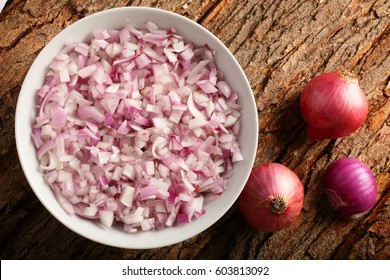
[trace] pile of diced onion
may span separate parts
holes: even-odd
[[[214,59],[214,51],[207,46],[198,47],[177,34],[174,29],[161,29],[152,22],[147,22],[141,30],[128,25],[120,30],[95,30],[89,43],[69,42],[51,63],[44,85],[37,91],[39,98],[37,118],[33,128],[32,138],[37,149],[37,155],[46,180],[51,187],[59,203],[68,213],[98,220],[107,227],[121,223],[125,231],[132,232],[161,229],[178,224],[184,224],[203,215],[205,202],[216,198],[225,190],[227,178],[232,175],[233,163],[243,159],[237,139],[239,128],[240,107],[237,103],[237,94],[223,78],[223,74],[217,70]]]

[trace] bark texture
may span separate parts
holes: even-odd
[[[190,1],[180,0],[164,1],[142,0],[135,1],[115,0],[33,0],[29,1],[9,0],[0,18],[0,259],[390,259],[390,70],[390,0],[330,0],[312,1],[302,0]],[[259,138],[256,164],[273,161],[282,163],[297,173],[305,187],[305,200],[301,215],[291,227],[273,234],[261,233],[247,226],[236,204],[214,225],[197,236],[175,245],[151,250],[128,250],[104,246],[81,237],[60,224],[40,203],[28,185],[17,157],[14,132],[16,102],[25,74],[40,51],[55,35],[72,23],[90,14],[110,8],[141,5],[167,9],[197,21],[216,35],[233,53],[246,73],[256,98],[259,118]],[[309,143],[299,105],[300,93],[305,84],[317,74],[334,70],[342,66],[357,76],[369,102],[369,114],[365,123],[358,131],[342,139]],[[347,156],[358,158],[367,164],[375,174],[378,185],[378,195],[375,207],[367,216],[353,221],[342,220],[335,215],[322,191],[321,178],[326,167],[336,159]]]

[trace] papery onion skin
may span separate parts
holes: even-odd
[[[304,198],[304,189],[302,184],[297,175],[284,165],[276,163],[264,163],[253,168],[246,184],[238,200],[241,212],[248,223],[253,227],[260,231],[267,232],[275,232],[290,226],[298,217],[302,209]]]
[[[359,160],[352,158],[343,158],[336,161],[329,166],[325,172],[324,177],[324,190],[328,197],[333,207],[340,217],[347,219],[355,219],[365,215],[370,211],[375,204],[377,195],[377,185],[374,174],[372,172],[369,167]]]
[[[350,73],[342,70],[336,70],[336,71],[319,75],[310,80],[304,88],[301,95],[300,102],[301,111],[304,119],[307,125],[307,131],[310,141],[315,141],[325,139],[335,139],[347,136],[354,132],[363,125],[368,113],[368,104],[366,96],[360,87],[357,78]]]

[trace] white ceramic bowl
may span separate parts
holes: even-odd
[[[224,215],[237,199],[247,180],[253,164],[257,148],[258,130],[257,111],[250,85],[240,65],[226,47],[210,32],[195,22],[177,14],[163,10],[143,7],[128,7],[108,10],[85,17],[65,29],[56,36],[47,44],[34,61],[26,76],[19,95],[16,112],[15,128],[17,149],[22,168],[29,183],[36,195],[49,212],[59,221],[73,231],[89,239],[107,245],[124,248],[143,249],[160,247],[174,244],[195,236],[209,227]],[[185,225],[175,226],[166,229],[132,234],[124,232],[121,227],[106,228],[97,222],[83,219],[77,216],[68,215],[57,202],[50,188],[43,178],[36,155],[36,150],[31,139],[32,126],[36,116],[36,96],[35,92],[44,82],[44,77],[48,69],[49,64],[56,54],[63,48],[65,43],[71,41],[85,41],[94,29],[119,29],[129,24],[135,27],[142,27],[148,21],[152,21],[162,28],[174,27],[179,35],[183,35],[186,41],[195,43],[200,46],[206,44],[216,50],[216,62],[218,69],[222,71],[231,87],[239,93],[239,102],[242,106],[241,129],[239,140],[245,160],[234,164],[234,175],[229,179],[227,188],[218,199],[205,204],[206,214],[200,218]]]

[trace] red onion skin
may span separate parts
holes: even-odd
[[[331,164],[325,172],[324,177],[325,192],[330,200],[332,206],[341,218],[350,219],[356,219],[368,213],[375,204],[377,195],[377,186],[375,178],[369,167],[357,159],[351,158],[342,158]]]
[[[368,113],[368,103],[365,94],[359,86],[358,81],[352,74],[337,69],[336,71],[322,74],[310,80],[304,88],[301,95],[300,102],[301,111],[304,119],[307,125],[307,131],[310,141],[315,141],[323,139],[334,139],[344,137],[349,135],[358,129],[364,122]]]
[[[249,178],[245,187],[239,198],[239,207],[244,217],[249,224],[258,230],[265,232],[274,232],[286,228],[296,220],[300,213],[303,205],[304,197],[304,189],[302,184],[296,174],[288,168],[283,165],[276,163],[266,163],[253,168]],[[282,196],[287,203],[285,211],[280,214],[273,213],[270,208],[269,202],[271,197]]]

